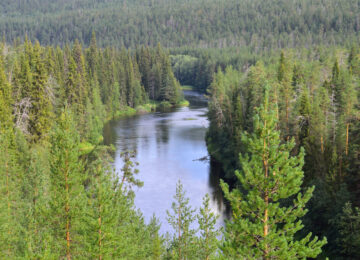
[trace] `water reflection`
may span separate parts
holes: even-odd
[[[139,168],[140,172],[138,178],[145,183],[142,188],[136,190],[135,204],[143,213],[145,219],[148,223],[154,212],[162,224],[161,233],[172,230],[166,220],[166,210],[170,210],[176,188],[176,183],[180,178],[193,207],[200,208],[203,196],[207,193],[211,194],[213,210],[222,216],[218,225],[222,225],[223,218],[225,210],[221,191],[219,187],[219,174],[216,170],[210,174],[210,162],[206,160],[197,160],[201,158],[207,158],[208,154],[205,142],[205,136],[209,121],[204,116],[207,112],[206,101],[202,96],[195,93],[187,92],[186,94],[191,103],[190,107],[177,109],[172,112],[158,112],[110,122],[104,129],[104,139],[108,144],[113,143],[116,147],[114,166],[119,171],[123,165],[119,156],[122,151],[129,150],[137,150],[136,160],[140,163]]]
[[[169,138],[169,120],[167,119],[163,119],[157,123],[156,124],[156,138],[158,143],[162,143],[166,144],[168,142]]]

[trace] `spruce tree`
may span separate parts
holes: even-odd
[[[92,31],[91,39],[89,48],[87,51],[87,55],[88,71],[91,79],[94,79],[97,75],[96,76],[98,65],[98,53],[97,44],[96,35],[94,31]]]
[[[33,74],[32,72],[33,77],[32,88],[29,94],[31,99],[32,105],[30,109],[30,126],[31,132],[35,141],[43,137],[47,134],[51,127],[52,107],[51,98],[52,94],[52,90],[48,88],[48,77],[44,61],[41,55],[41,48],[39,43],[37,42],[33,48],[32,57],[30,61],[32,68]]]
[[[241,187],[230,191],[228,185],[222,181],[221,185],[226,197],[230,202],[232,209],[232,219],[226,223],[225,239],[222,249],[225,257],[233,259],[245,258],[250,259],[303,259],[309,257],[315,257],[321,253],[321,247],[326,243],[326,239],[319,241],[316,237],[312,240],[310,232],[304,239],[297,240],[295,236],[297,232],[303,228],[300,218],[306,214],[305,205],[312,195],[314,188],[307,189],[302,195],[300,191],[303,178],[302,168],[304,161],[304,153],[302,149],[298,156],[290,156],[294,146],[294,140],[281,144],[280,133],[276,128],[277,120],[274,112],[269,103],[268,91],[266,91],[263,104],[254,118],[254,132],[250,134],[243,134],[242,139],[247,151],[246,155],[238,155],[242,170],[235,172]],[[293,200],[289,206],[289,199]]]

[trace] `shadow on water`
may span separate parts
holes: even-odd
[[[231,214],[230,206],[228,202],[228,201],[225,200],[220,184],[221,176],[224,176],[224,173],[220,163],[217,162],[211,158],[210,159],[210,167],[209,180],[209,184],[212,188],[213,190],[212,197],[213,201],[217,203],[217,205],[219,212],[223,212],[223,218],[225,219],[229,219]]]
[[[104,126],[103,130],[104,144],[107,145],[115,144],[117,136],[116,133],[116,129],[114,125],[115,125],[113,121],[107,122]]]
[[[184,95],[185,99],[189,101],[191,107],[207,107],[208,100],[205,96],[205,94],[200,93],[188,90],[186,91],[184,91]]]
[[[158,143],[162,143],[166,144],[169,140],[169,121],[166,119],[164,119],[160,121],[156,124],[156,139]]]

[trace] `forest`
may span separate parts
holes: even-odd
[[[209,109],[210,126],[207,137],[208,148],[211,155],[223,164],[226,179],[236,187],[242,187],[234,170],[239,169],[247,173],[242,157],[248,149],[247,140],[243,138],[243,133],[257,133],[252,122],[257,109],[263,101],[266,87],[271,86],[268,91],[269,99],[278,122],[274,128],[281,132],[281,140],[285,143],[291,140],[294,144],[290,154],[298,155],[305,151],[303,170],[304,174],[304,181],[301,188],[315,187],[313,198],[308,205],[308,212],[303,219],[305,230],[321,237],[326,237],[328,242],[323,251],[325,255],[332,258],[355,259],[359,258],[359,232],[360,228],[359,201],[360,174],[359,161],[359,112],[360,50],[358,45],[350,49],[323,50],[320,52],[315,49],[301,52],[293,49],[284,50],[271,65],[266,66],[260,60],[244,74],[228,66],[225,71],[219,70],[210,86],[209,93],[210,98]]]
[[[1,13],[0,20],[0,31],[7,41],[12,41],[18,37],[24,39],[26,34],[31,40],[37,39],[42,45],[62,45],[73,42],[77,39],[84,45],[90,42],[92,30],[97,32],[99,46],[130,47],[134,48],[138,45],[156,46],[158,42],[167,47],[193,47],[208,48],[245,47],[250,46],[252,51],[267,50],[299,46],[308,47],[314,44],[334,45],[358,40],[360,26],[359,1],[355,0],[323,0],[319,1],[309,0],[299,0],[295,1],[281,0],[264,1],[260,0],[150,0],[146,1],[132,0],[77,0],[73,1],[65,0],[21,0],[17,1],[3,0],[0,4]]]
[[[251,0],[150,0],[146,1],[132,0],[2,0],[0,6],[0,153],[0,259],[293,259],[360,259],[360,65],[360,1],[322,0],[273,0],[269,1]],[[115,146],[104,144],[103,128],[111,120],[187,106],[181,85],[188,85],[208,98],[208,127],[205,140],[211,161],[222,165],[220,188],[230,214],[222,227],[217,226],[220,216],[212,210],[210,194],[205,195],[200,208],[193,208],[182,181],[178,181],[166,219],[172,230],[164,235],[159,231],[162,224],[155,214],[149,222],[135,205],[136,191],[145,184],[138,177],[138,164],[134,150],[120,153],[123,166],[118,172],[113,167]]]
[[[71,46],[67,45],[63,48],[43,47],[37,41],[34,45],[28,40],[19,45],[1,44],[0,75],[0,174],[1,208],[0,219],[1,239],[0,257],[7,259],[92,259],[96,258],[105,259],[144,259],[152,255],[160,255],[164,243],[158,233],[158,224],[156,218],[146,225],[141,215],[133,206],[133,186],[141,186],[141,182],[134,177],[137,172],[132,153],[122,154],[125,164],[121,174],[115,174],[110,164],[112,148],[102,145],[102,130],[104,122],[112,118],[151,110],[157,105],[178,105],[184,100],[179,85],[172,72],[168,53],[159,46],[152,49],[143,47],[133,51],[97,48],[94,33],[90,46],[86,50],[77,41]]]

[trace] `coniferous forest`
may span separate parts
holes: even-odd
[[[304,259],[360,259],[360,1],[261,0],[154,0],[150,1],[106,0],[46,0],[14,1],[7,0],[0,2],[0,169],[0,259]],[[124,165],[118,173],[112,165],[115,147],[105,144],[103,134],[104,125],[111,120],[188,106],[181,85],[187,85],[207,97],[209,126],[205,137],[210,161],[221,165],[220,188],[230,213],[223,227],[216,225],[220,217],[211,209],[211,195],[204,196],[200,209],[193,208],[181,179],[176,185],[172,206],[167,211],[167,221],[173,232],[160,233],[161,223],[156,215],[148,222],[135,204],[136,192],[144,183],[138,176],[138,165],[135,152],[129,150],[119,154]]]

